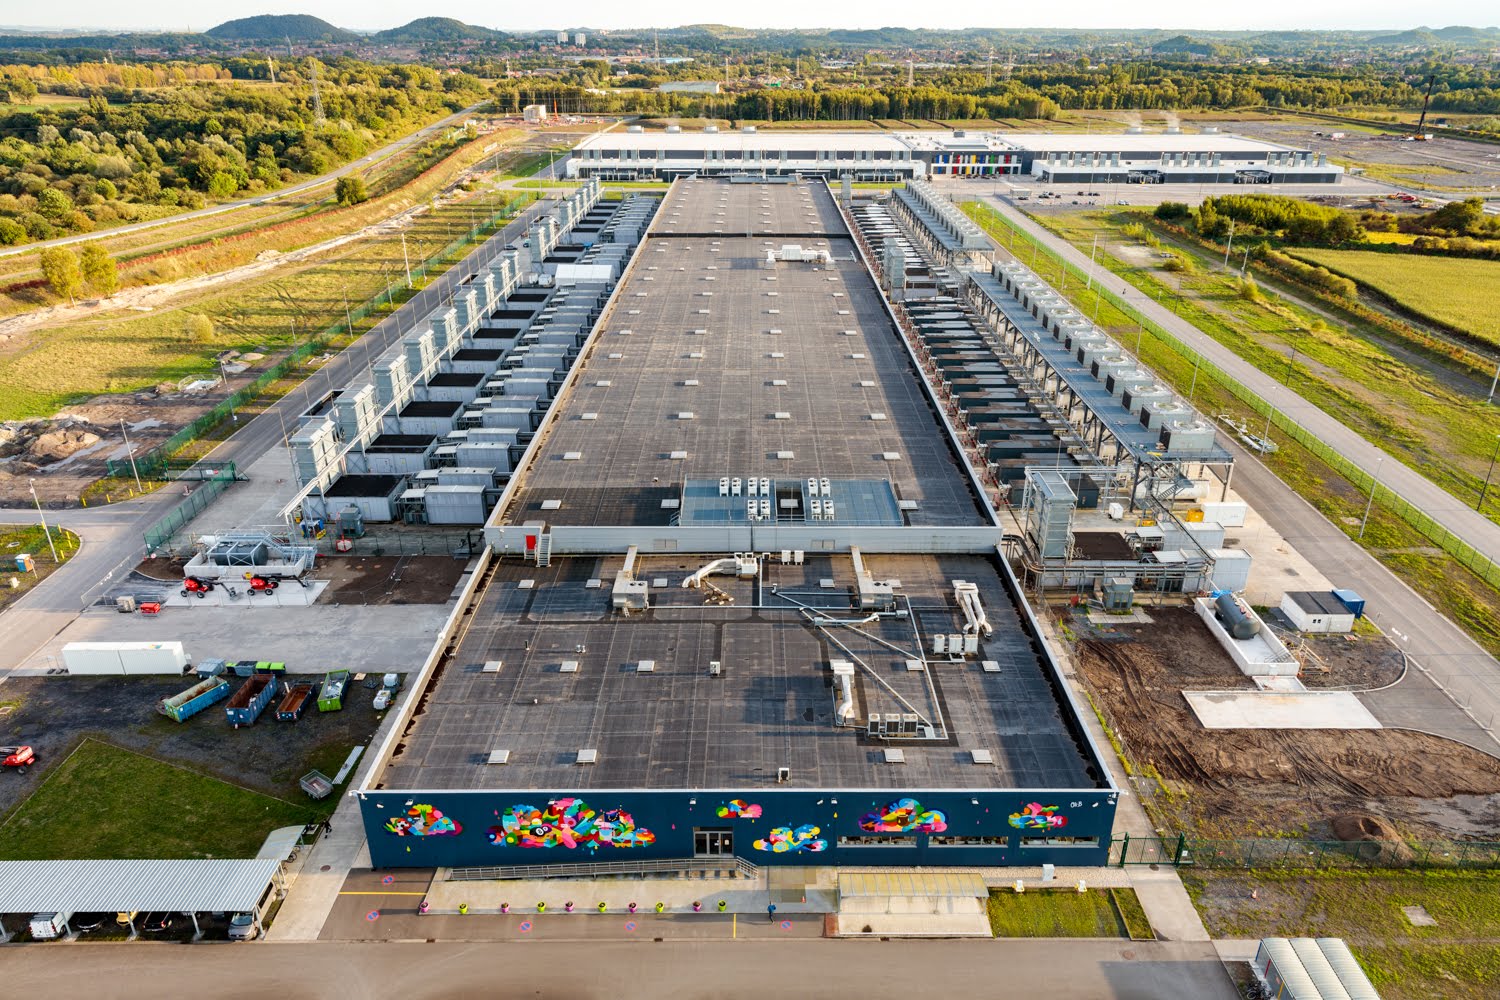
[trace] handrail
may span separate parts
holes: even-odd
[[[565,877],[585,878],[606,875],[676,873],[698,870],[732,870],[735,877],[756,878],[759,874],[758,867],[735,855],[719,858],[705,858],[701,857],[623,862],[608,862],[569,864],[469,867],[450,869],[446,877],[448,881],[518,880]]]

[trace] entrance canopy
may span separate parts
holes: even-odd
[[[0,913],[147,911],[190,912],[253,911],[281,866],[280,857],[245,860],[97,860],[75,861],[0,861]]]

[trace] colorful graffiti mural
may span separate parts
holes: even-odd
[[[410,806],[405,816],[391,817],[385,825],[386,831],[397,836],[456,836],[462,831],[461,825],[430,804],[418,803]]]
[[[801,852],[820,852],[827,849],[828,841],[817,836],[822,832],[819,826],[812,824],[804,824],[795,828],[785,827],[773,828],[765,839],[757,839],[752,843],[756,850],[778,853]]]
[[[717,808],[716,814],[719,818],[742,819],[758,818],[762,817],[762,807],[758,804],[752,804],[740,799],[734,799]]]
[[[1055,805],[1044,806],[1036,801],[1025,806],[1022,811],[1010,814],[1008,821],[1011,826],[1020,829],[1057,829],[1067,825],[1067,818],[1058,813],[1059,807]]]
[[[880,809],[864,815],[858,823],[862,831],[874,833],[940,833],[947,829],[946,817],[943,812],[935,810],[924,810],[920,802],[911,798],[902,798],[888,803]]]
[[[551,848],[560,846],[570,850],[582,847],[591,852],[603,846],[625,849],[655,843],[655,835],[648,829],[636,827],[632,815],[620,808],[598,811],[581,799],[568,797],[550,800],[544,810],[525,804],[511,805],[501,815],[501,826],[488,829],[489,840],[493,845],[529,848]]]

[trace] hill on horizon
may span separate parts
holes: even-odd
[[[476,40],[481,41],[494,41],[509,37],[505,32],[470,24],[448,17],[422,17],[401,26],[376,32],[370,37],[376,41],[386,43],[411,43]]]
[[[279,41],[289,38],[295,41],[311,42],[318,41],[347,42],[359,41],[362,36],[331,24],[315,16],[299,14],[287,15],[259,15],[227,21],[207,30],[205,34],[214,38],[227,41]]]

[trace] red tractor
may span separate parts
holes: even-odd
[[[185,578],[183,587],[180,592],[181,597],[185,597],[192,593],[201,599],[214,590],[216,585],[212,581],[190,576]]]
[[[24,774],[29,767],[35,764],[37,759],[32,747],[28,745],[20,746],[0,746],[0,768],[13,769],[19,774]]]
[[[261,594],[270,595],[279,587],[279,581],[273,578],[268,578],[257,575],[247,577],[249,589],[252,594]]]

